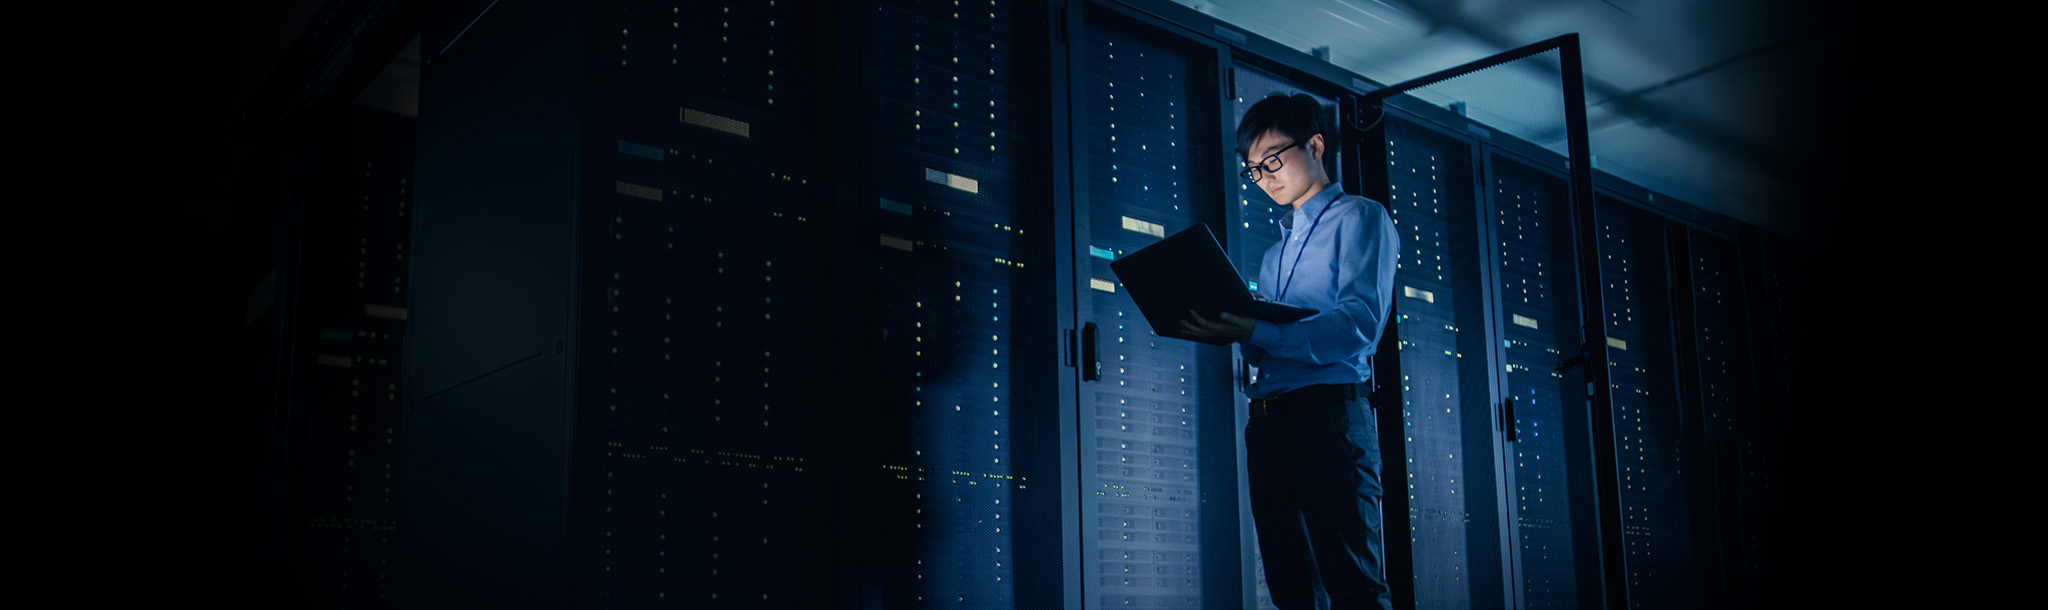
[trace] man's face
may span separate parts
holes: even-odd
[[[1265,167],[1280,166],[1276,171],[1255,170],[1254,174],[1258,179],[1257,183],[1277,204],[1292,205],[1314,193],[1306,192],[1315,185],[1317,176],[1322,175],[1319,154],[1323,149],[1322,137],[1316,134],[1298,145],[1289,137],[1270,129],[1254,141],[1246,160],[1247,164],[1265,163]]]

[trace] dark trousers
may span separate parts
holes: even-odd
[[[1254,416],[1245,429],[1250,499],[1269,590],[1274,604],[1282,610],[1392,608],[1386,579],[1383,538],[1381,463],[1375,413],[1365,397],[1352,400],[1334,399],[1267,416]]]

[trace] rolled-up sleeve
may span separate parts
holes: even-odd
[[[1291,323],[1255,322],[1252,337],[1243,344],[1246,358],[1255,364],[1267,356],[1320,364],[1342,362],[1359,354],[1375,352],[1390,311],[1398,237],[1389,215],[1381,205],[1369,202],[1359,206],[1359,212],[1340,217],[1331,257],[1335,259],[1336,306]]]

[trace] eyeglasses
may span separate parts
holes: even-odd
[[[1283,167],[1284,163],[1280,156],[1285,151],[1301,144],[1301,141],[1296,141],[1274,152],[1266,157],[1257,164],[1250,164],[1238,173],[1242,178],[1255,183],[1262,179],[1262,173],[1274,173]]]

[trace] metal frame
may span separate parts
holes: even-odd
[[[1577,256],[1580,321],[1605,319],[1599,288],[1598,245],[1595,235],[1594,196],[1579,42],[1576,34],[1567,34],[1393,85],[1367,94],[1361,103],[1365,111],[1383,107],[1385,99],[1418,88],[1554,50],[1559,51],[1569,153],[1567,163]],[[1600,364],[1607,361],[1605,332],[1601,324],[1582,324],[1584,360],[1596,364],[1588,367],[1588,393],[1595,491],[1594,534],[1601,559],[1599,573],[1603,607],[1627,607],[1626,561],[1619,502],[1619,475],[1615,472],[1616,456],[1608,373]]]

